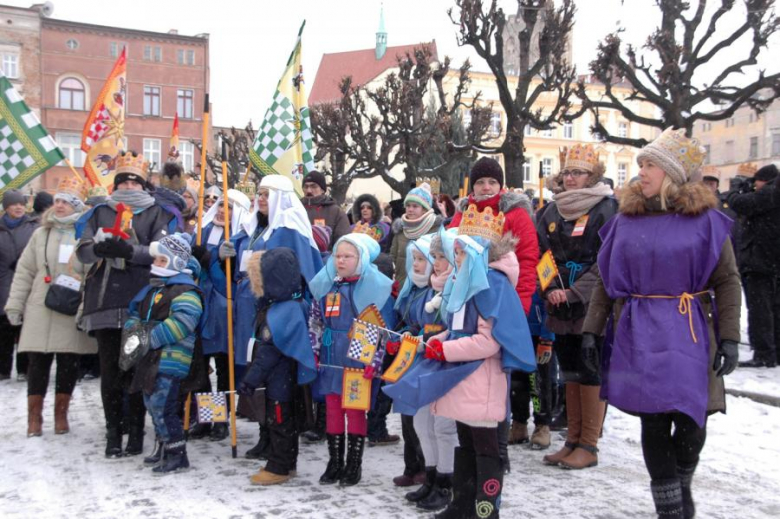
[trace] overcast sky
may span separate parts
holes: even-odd
[[[116,4],[102,0],[54,0],[53,18],[160,32],[177,29],[181,35],[210,34],[211,95],[214,124],[222,126],[244,126],[250,118],[256,128],[264,114],[294,43],[301,21],[306,20],[303,43],[304,73],[310,88],[323,53],[373,48],[379,19],[380,5],[384,4],[385,19],[389,46],[411,44],[436,39],[440,57],[450,55],[456,66],[469,55],[476,70],[488,70],[481,59],[457,46],[455,29],[447,15],[447,9],[455,5],[453,0],[297,0],[278,1],[258,0],[222,0],[218,2],[198,2],[190,0],[136,0],[120,2],[121,9],[110,8]],[[614,30],[619,20],[626,28],[625,38],[641,44],[661,18],[653,0],[577,0],[578,11],[574,35],[574,59],[580,72],[586,72],[588,62],[594,58],[597,43],[606,34]],[[516,1],[500,0],[499,4],[508,12],[516,12]],[[777,60],[769,61],[766,52],[762,63],[770,71],[778,71]],[[32,1],[0,0],[0,3],[29,7]],[[740,21],[734,17],[724,25],[724,32],[733,29]],[[775,57],[780,47],[777,36],[771,43]]]

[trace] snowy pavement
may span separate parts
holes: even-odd
[[[407,490],[394,487],[390,479],[402,472],[402,445],[366,448],[362,483],[347,489],[317,484],[327,460],[326,445],[301,445],[297,477],[286,485],[266,488],[251,486],[248,479],[261,465],[240,456],[256,442],[257,425],[244,421],[238,422],[239,459],[231,459],[229,442],[191,441],[188,448],[192,469],[184,473],[159,477],[143,466],[141,456],[110,461],[104,458],[103,422],[98,380],[79,383],[73,398],[70,435],[53,435],[52,394],[45,400],[44,437],[26,439],[26,384],[17,381],[0,382],[0,393],[6,409],[4,423],[0,431],[0,518],[90,517],[97,518],[243,517],[390,518],[425,517],[402,499]],[[546,452],[531,451],[521,446],[511,446],[512,472],[506,478],[501,512],[504,517],[618,519],[655,517],[639,442],[639,420],[610,408],[601,445],[600,466],[576,473],[542,465],[541,458]],[[780,427],[780,408],[759,404],[748,399],[728,397],[728,415],[716,415],[710,419],[707,442],[693,486],[699,517],[719,519],[780,517],[780,444],[776,437]],[[762,388],[769,379],[778,386],[780,368],[769,370],[743,370],[736,373],[743,387],[753,384]],[[401,434],[398,415],[391,415],[390,431]],[[151,421],[147,419],[147,452],[153,440]],[[555,432],[552,450],[559,448],[563,440]]]

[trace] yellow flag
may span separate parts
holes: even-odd
[[[546,290],[552,281],[558,274],[558,270],[551,250],[548,250],[542,257],[536,268],[540,282],[542,291]]]

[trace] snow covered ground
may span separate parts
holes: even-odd
[[[298,477],[283,486],[264,488],[251,486],[248,479],[261,465],[257,462],[231,458],[229,442],[190,441],[188,449],[193,468],[188,472],[162,477],[153,476],[137,457],[114,460],[104,460],[103,424],[98,381],[79,383],[73,398],[70,435],[54,436],[51,394],[45,404],[44,437],[26,439],[26,384],[9,380],[0,384],[0,394],[5,405],[5,419],[0,432],[0,517],[8,518],[88,517],[92,518],[245,517],[389,518],[422,516],[402,498],[406,489],[394,488],[390,478],[402,472],[402,446],[366,448],[362,483],[346,490],[317,484],[327,458],[325,444],[301,446]],[[521,446],[511,447],[512,473],[506,477],[502,511],[504,517],[625,519],[655,517],[639,445],[639,420],[610,408],[601,447],[599,468],[572,473],[541,464],[542,453]],[[780,518],[780,443],[776,440],[780,424],[780,409],[741,398],[728,398],[729,414],[715,416],[709,421],[708,440],[693,484],[700,518]],[[239,457],[255,443],[257,430],[255,424],[238,421]],[[758,377],[780,377],[780,369],[743,371],[740,375],[746,383],[761,385]],[[400,433],[400,420],[392,414],[390,422],[392,432]],[[147,420],[147,440],[152,443],[151,422]],[[553,450],[563,442],[555,432]]]

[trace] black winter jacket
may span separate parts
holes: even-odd
[[[3,218],[0,216],[0,315],[5,315],[4,308],[6,304],[15,272],[16,264],[30,239],[35,229],[39,226],[39,222],[38,218],[24,215],[20,224],[12,229],[7,226]]]
[[[747,193],[741,193],[737,190],[730,191],[727,196],[728,206],[740,217],[740,230],[738,242],[737,257],[739,268],[741,274],[756,273],[776,275],[780,275],[780,192],[776,182],[766,184],[761,190]]]

